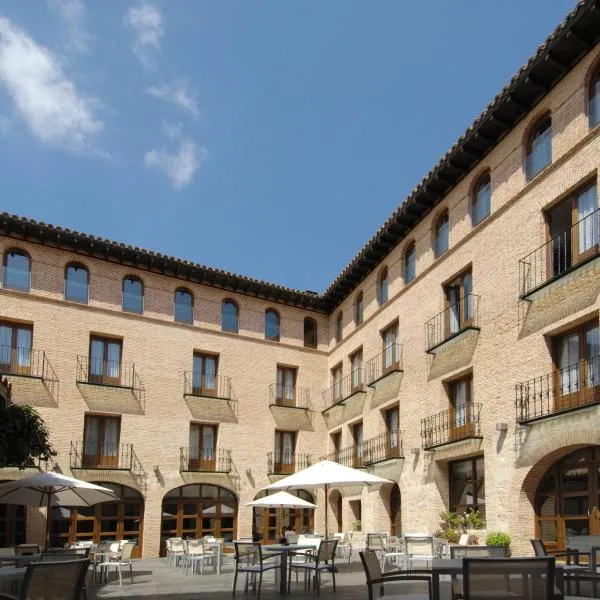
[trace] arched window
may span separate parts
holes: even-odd
[[[406,285],[413,280],[416,275],[416,251],[415,242],[410,242],[405,251],[404,258],[404,281]]]
[[[381,271],[378,278],[377,283],[377,297],[379,305],[382,305],[386,303],[388,299],[388,270],[385,266]]]
[[[89,297],[89,273],[85,266],[77,264],[68,264],[65,270],[64,287],[64,294],[65,300],[73,301],[87,304]]]
[[[222,303],[221,326],[223,331],[238,333],[239,324],[238,305],[232,300],[224,300]]]
[[[175,291],[174,302],[174,318],[177,322],[193,324],[194,320],[193,307],[194,309],[194,299],[192,293],[188,290],[184,288],[180,288]]]
[[[449,246],[449,220],[448,211],[446,210],[441,214],[436,223],[434,237],[434,252],[435,258],[437,258],[447,251]]]
[[[311,348],[317,348],[318,343],[317,334],[317,325],[315,320],[307,316],[304,320],[304,346]]]
[[[591,79],[589,89],[588,108],[589,124],[590,128],[595,127],[600,121],[600,69],[597,70],[593,78]]]
[[[552,140],[551,117],[549,114],[541,118],[532,130],[527,141],[526,152],[525,169],[527,181],[529,181],[552,162]]]
[[[265,312],[265,339],[273,341],[280,341],[280,318],[278,313],[273,309],[267,309]]]
[[[28,254],[21,250],[13,249],[6,252],[4,258],[3,287],[23,291],[30,291],[31,279],[31,262]]]
[[[471,218],[473,227],[477,225],[490,215],[491,207],[491,186],[490,173],[488,172],[479,178],[473,190]]]
[[[144,289],[142,281],[138,278],[134,276],[129,276],[124,278],[123,283],[122,306],[124,311],[142,314],[144,307]]]
[[[360,291],[356,298],[354,308],[354,315],[355,325],[359,325],[363,322],[364,316],[364,300],[363,293]]]
[[[335,341],[338,342],[338,343],[342,341],[343,335],[343,312],[342,314],[341,310],[336,319],[335,328]]]

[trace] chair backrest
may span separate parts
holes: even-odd
[[[339,540],[335,539],[328,540],[321,540],[321,541],[318,547],[317,560],[318,563],[328,561],[334,562],[335,558],[335,553]]]
[[[548,553],[543,542],[541,538],[535,538],[530,540],[536,557],[544,557],[548,556]]]
[[[507,557],[507,548],[500,546],[482,546],[471,545],[467,546],[452,546],[450,549],[451,558],[456,559],[469,557],[494,558],[503,558]]]
[[[31,598],[59,598],[63,600],[80,600],[90,560],[86,559],[73,560],[75,561],[43,562],[29,563],[24,577],[19,598],[23,600]]]
[[[555,561],[553,557],[534,558],[505,558],[501,559],[483,558],[464,558],[463,563],[463,584],[464,600],[487,600],[491,597],[498,598],[508,598],[512,597],[527,598],[534,600],[552,600],[554,596],[554,577]]]
[[[353,548],[362,548],[362,549],[366,548],[366,536],[364,532],[357,531],[352,533],[352,544]]]
[[[260,542],[248,542],[234,541],[234,556],[235,562],[239,565],[252,565],[259,564],[262,568],[262,550]]]
[[[109,551],[114,553],[118,553],[120,550],[120,545],[118,541],[114,541],[116,542],[111,542],[109,547]]]
[[[359,551],[359,554],[368,583],[372,580],[381,578],[382,574],[379,560],[376,553],[372,550]]]
[[[174,552],[184,552],[185,549],[184,546],[183,540],[179,538],[174,538],[170,540],[171,542],[171,550]]]
[[[460,535],[458,543],[460,545],[468,545],[469,541],[469,535],[464,533]]]
[[[381,535],[377,533],[368,533],[366,540],[366,550],[372,550],[383,551],[384,547],[383,541]]]
[[[293,544],[294,544],[298,543],[299,535],[296,533],[292,531],[286,531],[285,536],[286,539],[288,543]]]
[[[97,545],[94,551],[96,553],[101,553],[108,552],[110,549],[111,542],[106,541],[102,541],[97,544]]]
[[[195,540],[189,540],[186,542],[187,550],[188,555],[199,555],[203,554],[204,550],[204,545],[202,539]]]
[[[131,560],[132,553],[137,543],[133,542],[127,542],[123,547],[122,549],[121,558],[122,561],[127,561]]]
[[[433,537],[428,535],[405,535],[405,542],[406,552],[408,555],[433,556],[434,552],[433,543]]]

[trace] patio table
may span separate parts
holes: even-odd
[[[0,557],[0,565],[11,565],[15,567],[20,567],[25,566],[31,562],[38,562],[41,558],[41,554],[32,554],[34,555],[12,556],[6,556]]]
[[[270,544],[268,545],[263,545],[262,548],[265,552],[281,553],[280,559],[280,595],[287,595],[287,568],[289,553],[302,550],[315,550],[315,544]]]

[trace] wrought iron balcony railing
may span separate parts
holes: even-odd
[[[184,395],[190,396],[214,398],[218,399],[231,400],[232,398],[231,382],[229,377],[221,375],[205,374],[193,371],[186,371],[184,374]]]
[[[13,347],[5,345],[0,345],[0,375],[16,377],[26,377],[40,379],[46,386],[50,394],[55,398],[57,397],[59,382],[58,378],[47,357],[45,351],[24,347]]]
[[[366,365],[366,382],[370,386],[390,373],[395,372],[403,371],[402,360],[402,345],[396,342],[386,348],[380,353],[369,360]]]
[[[554,415],[579,409],[593,404],[600,403],[600,355],[591,358],[582,360],[575,364],[520,383],[515,386],[516,396],[515,402],[517,422],[523,424]]]
[[[421,435],[423,448],[428,449],[465,439],[481,437],[480,428],[480,418],[481,404],[469,402],[458,408],[451,408],[421,420]]]
[[[426,352],[431,352],[452,338],[469,329],[479,329],[479,304],[480,296],[472,294],[468,294],[449,306],[444,310],[425,323]]]
[[[347,376],[334,381],[332,386],[322,393],[322,411],[323,413],[346,400],[355,394],[361,392],[365,392],[365,377],[363,368],[356,368]]]
[[[580,220],[565,231],[557,235],[519,261],[520,291],[521,298],[526,299],[534,292],[555,280],[560,278],[584,263],[600,255],[600,208]]]
[[[104,469],[125,470],[130,471],[135,475],[141,475],[146,476],[144,470],[133,448],[133,444],[102,444],[96,441],[90,440],[82,441],[71,441],[70,458],[70,464],[71,468],[80,469]]]
[[[403,432],[398,430],[393,430],[381,433],[374,437],[370,438],[364,442],[365,449],[363,461],[365,465],[373,464],[387,460],[397,458],[403,458]]]
[[[346,446],[338,451],[334,451],[322,457],[324,459],[332,461],[353,468],[361,468],[366,465],[365,461],[366,449],[364,441],[362,444],[351,444]]]
[[[180,447],[180,472],[199,472],[228,473],[232,471],[231,450],[221,448],[214,450],[203,448],[198,448]]]
[[[310,400],[310,389],[297,386],[287,386],[277,383],[271,383],[269,386],[269,404],[272,406],[279,406],[302,409],[312,411],[313,409]]]
[[[288,475],[306,468],[311,465],[311,458],[309,454],[294,453],[287,453],[269,452],[267,455],[267,467],[269,475]]]

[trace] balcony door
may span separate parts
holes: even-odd
[[[7,323],[2,323],[0,326],[0,370],[4,373],[16,375],[29,375],[31,371],[32,335],[32,330],[31,326]]]
[[[472,324],[473,318],[472,293],[472,275],[470,269],[445,286],[446,308],[445,328],[447,337],[456,333]]]
[[[450,383],[450,403],[449,426],[450,440],[461,439],[472,436],[474,432],[473,414],[473,405],[471,400],[472,382],[471,376]]]
[[[362,349],[352,354],[350,358],[351,366],[351,392],[353,393],[363,390],[363,371],[362,367],[363,363]]]
[[[217,380],[218,360],[218,356],[214,355],[196,353],[193,357],[193,394],[201,396],[208,396],[212,397],[218,395]]]
[[[217,427],[213,425],[192,424],[190,427],[189,446],[189,470],[216,471],[216,449]]]
[[[294,472],[295,460],[295,454],[296,432],[290,431],[276,431],[275,434],[274,461],[275,473],[290,474]]]
[[[382,333],[382,342],[383,346],[382,357],[382,374],[385,375],[397,367],[399,360],[398,329],[398,325],[394,324],[386,329]]]
[[[89,382],[93,383],[118,386],[121,385],[121,365],[122,343],[120,340],[109,339],[93,336],[90,340],[89,373]]]
[[[363,423],[359,422],[352,426],[352,435],[354,444],[353,468],[359,468],[363,466],[364,454],[364,444]]]
[[[342,434],[340,430],[336,432],[331,434],[330,437],[332,443],[333,451],[333,461],[340,462],[342,449],[341,446],[342,438]]]
[[[296,368],[279,366],[277,368],[277,380],[276,385],[277,387],[276,402],[279,405],[292,407],[296,405],[296,390],[295,386],[296,378]]]
[[[341,364],[331,369],[332,384],[332,402],[334,403],[338,402],[342,400],[342,375],[343,373]]]
[[[394,408],[389,410],[385,413],[386,431],[386,444],[387,452],[389,457],[396,456],[400,456],[399,449],[400,445],[399,432],[399,408]]]
[[[555,410],[564,410],[581,405],[600,401],[600,331],[597,321],[583,325],[563,335],[553,338],[554,365],[555,369],[554,375],[555,405]]]
[[[103,467],[105,468],[118,467],[119,457],[120,417],[115,417],[95,415],[86,415],[85,420],[83,450],[83,465],[89,467]]]

